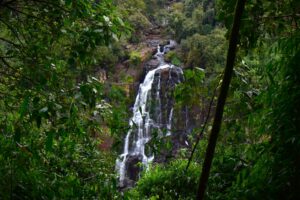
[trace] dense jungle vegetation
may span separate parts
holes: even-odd
[[[300,1],[294,0],[104,0],[0,0],[0,172],[0,199],[196,199],[199,186],[207,148],[213,128],[218,101],[227,97],[220,130],[207,183],[203,199],[281,199],[300,199],[300,40]],[[153,163],[141,176],[135,187],[120,191],[114,163],[121,150],[124,137],[129,128],[128,123],[136,90],[142,76],[142,66],[152,53],[145,53],[145,41],[154,35],[163,39],[175,39],[179,46],[165,55],[165,60],[183,68],[185,81],[177,85],[174,95],[177,110],[187,105],[198,122],[188,137],[191,148],[183,149],[167,163]],[[225,96],[219,95],[224,83],[224,71],[228,64],[229,54],[236,54],[229,91]],[[235,14],[239,12],[237,2],[244,2],[242,16],[234,18]],[[232,34],[234,21],[240,22],[237,35]],[[232,46],[229,41],[236,40],[234,52],[228,52]],[[191,158],[191,153],[195,145],[195,151]]]

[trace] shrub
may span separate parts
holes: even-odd
[[[130,199],[195,199],[195,196],[197,188],[197,184],[200,171],[199,165],[195,163],[191,163],[191,165],[186,173],[185,169],[187,165],[187,160],[182,160],[178,159],[164,166],[160,165],[155,166],[143,174],[142,178],[138,182],[136,187],[128,192],[125,196],[126,196]]]
[[[165,60],[168,62],[170,62],[174,65],[179,66],[181,65],[181,61],[180,61],[179,57],[175,51],[169,51],[165,56]]]
[[[130,64],[134,66],[139,66],[137,65],[141,64],[142,60],[141,54],[139,52],[133,51],[130,53],[130,57],[129,60]]]

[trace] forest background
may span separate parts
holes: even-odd
[[[118,191],[117,175],[114,169],[115,161],[122,147],[122,141],[127,130],[134,93],[134,85],[140,81],[143,63],[151,54],[145,52],[144,40],[155,33],[164,38],[174,38],[180,46],[166,55],[166,60],[184,69],[185,82],[178,85],[174,95],[178,107],[187,105],[198,110],[200,115],[206,116],[208,103],[213,99],[213,112],[219,87],[226,61],[227,41],[233,20],[236,0],[180,0],[176,1],[160,0],[104,0],[100,1],[78,0],[0,0],[0,137],[0,199],[186,199],[195,199],[197,187],[212,122],[207,124],[189,168],[185,170],[192,149],[182,149],[179,155],[167,163],[154,165],[142,175],[135,188],[122,192]],[[251,0],[246,2],[245,11],[241,19],[239,42],[234,74],[227,100],[223,121],[206,193],[205,199],[295,199],[299,198],[300,164],[299,154],[300,142],[299,130],[300,120],[300,33],[299,29],[300,5],[298,0],[270,1]],[[200,123],[191,133],[190,142],[194,144],[204,123]]]

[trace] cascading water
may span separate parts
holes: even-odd
[[[152,131],[157,131],[162,136],[166,129],[166,136],[171,135],[173,112],[173,107],[174,101],[162,93],[162,76],[167,72],[168,74],[166,84],[174,86],[176,84],[182,81],[182,72],[181,68],[165,63],[163,56],[165,52],[169,51],[169,48],[175,43],[171,40],[168,46],[158,46],[155,57],[159,62],[158,67],[149,71],[146,75],[144,81],[140,84],[138,94],[137,94],[133,109],[133,115],[129,122],[130,128],[125,138],[123,152],[116,161],[116,168],[119,174],[119,178],[120,186],[122,187],[126,185],[125,180],[137,181],[128,171],[134,160],[136,166],[137,162],[142,162],[143,168],[147,168],[148,164],[153,161],[154,157],[151,152],[147,154],[145,151],[146,144],[151,140],[151,135]],[[162,105],[162,102],[169,105],[167,106]],[[140,169],[136,169],[138,174]],[[168,100],[162,100],[163,97]]]

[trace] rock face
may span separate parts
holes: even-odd
[[[173,119],[173,108],[175,101],[173,97],[173,93],[176,85],[181,82],[183,81],[183,77],[182,72],[180,68],[167,68],[156,71],[154,78],[153,85],[153,86],[157,86],[151,90],[151,99],[159,99],[159,101],[156,101],[156,104],[152,102],[153,111],[151,114],[156,117],[156,121],[163,125],[171,124],[171,123]],[[169,115],[171,114],[172,116]],[[169,128],[171,127],[166,127]]]
[[[163,48],[163,51],[166,53],[171,50],[174,50],[176,48],[177,44],[174,40],[169,40],[167,41],[166,41],[161,44],[160,45],[161,48]]]
[[[157,59],[153,59],[149,60],[149,61],[145,63],[145,70],[148,71],[152,70],[158,67],[160,63]]]
[[[177,154],[180,149],[187,146],[187,134],[186,130],[188,129],[188,120],[186,110],[177,110],[174,108],[175,100],[173,94],[176,85],[183,81],[183,76],[180,68],[166,68],[168,69],[163,69],[156,72],[154,82],[153,84],[156,85],[160,84],[160,106],[155,105],[155,111],[152,115],[161,118],[156,120],[160,121],[162,130],[165,132],[165,137],[159,138],[160,142],[164,144],[168,144],[171,146],[161,146],[156,153],[154,161],[160,163],[167,162],[170,158],[174,158]],[[156,88],[152,88],[152,98],[155,98],[155,96],[158,92]]]

